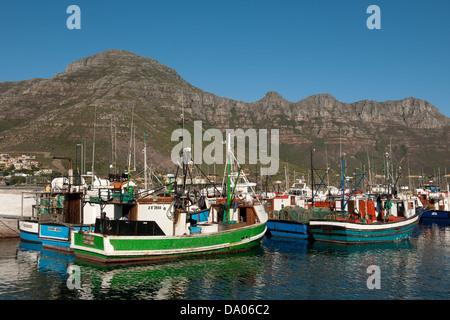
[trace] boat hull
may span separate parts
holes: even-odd
[[[335,220],[310,220],[310,230],[314,240],[318,241],[327,242],[347,244],[356,244],[377,243],[401,241],[409,238],[420,217],[417,214],[407,219],[384,223],[372,223],[368,224]]]
[[[421,214],[420,221],[422,222],[439,223],[443,222],[444,223],[450,223],[450,213],[449,211],[439,210],[426,210],[428,211],[423,211]]]
[[[306,240],[310,237],[309,228],[307,224],[300,223],[293,221],[278,220],[274,219],[269,219],[267,222],[267,229],[266,236],[270,238],[275,237]]]
[[[71,247],[73,250],[77,259],[100,263],[119,263],[140,262],[170,259],[204,255],[226,253],[247,250],[259,244],[266,231],[266,223],[260,223],[255,225],[207,234],[199,234],[179,236],[115,236],[92,233],[87,232],[83,233],[73,232],[72,243]]]
[[[39,238],[44,248],[70,252],[74,251],[70,248],[71,242],[71,238],[72,231],[79,231],[81,227],[83,230],[88,231],[90,226],[77,226],[54,224],[39,224]]]
[[[37,220],[25,219],[19,219],[18,222],[18,228],[20,235],[21,240],[28,242],[35,243],[42,243],[41,239],[39,237],[39,224]]]

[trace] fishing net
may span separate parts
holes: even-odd
[[[346,217],[348,216],[348,212],[342,211],[331,211],[327,208],[316,207],[309,209],[302,208],[294,206],[284,208],[278,212],[278,219],[283,220],[292,220],[301,223],[308,223],[312,219],[326,219],[333,220]]]
[[[65,198],[64,196],[54,196],[56,197],[51,197],[41,198],[40,200],[40,204],[37,208],[38,212],[38,214],[45,214],[50,213],[56,210],[64,208],[64,204]]]

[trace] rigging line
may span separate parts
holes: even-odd
[[[221,194],[221,191],[220,193],[216,186],[216,183],[212,183],[212,182],[208,177],[201,169],[198,165],[194,163],[194,164],[198,169],[206,178],[211,185],[213,185],[213,188],[219,193],[217,194]]]
[[[175,142],[177,141],[172,141],[170,142],[166,145],[158,150],[154,151],[151,151],[151,153],[157,153],[164,149],[170,145],[174,142]]]
[[[216,139],[215,138],[216,136],[211,134],[205,129],[201,126],[200,126],[194,122],[194,126],[197,126],[198,127],[212,138]],[[225,143],[227,141],[222,139],[221,143]]]
[[[170,142],[166,145],[158,150],[150,151],[149,154],[151,154],[147,157],[151,158],[151,155],[156,154],[154,153],[158,153],[162,150],[166,148],[173,143],[173,142],[174,141]],[[170,161],[172,161],[172,159],[169,159],[163,162],[160,162],[160,165],[163,165]]]
[[[13,229],[4,222],[3,223],[2,219],[0,219],[0,222],[6,227],[17,234],[21,234],[20,233]]]

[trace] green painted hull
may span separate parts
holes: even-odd
[[[137,262],[170,259],[212,254],[226,253],[247,250],[259,244],[265,233],[266,229],[266,223],[259,223],[254,225],[212,233],[180,236],[112,236],[93,233],[73,233],[71,249],[73,249],[77,259],[103,263],[116,263]]]

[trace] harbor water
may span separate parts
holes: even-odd
[[[134,265],[104,267],[85,264],[75,260],[73,255],[44,249],[40,245],[26,243],[17,238],[0,240],[0,300],[7,300],[235,300],[416,300],[446,300],[450,298],[450,226],[432,224],[416,226],[410,239],[402,242],[372,245],[359,245],[347,246],[297,240],[264,239],[261,246],[247,252],[231,255],[222,255]],[[378,267],[378,273],[372,273],[373,266]]]

